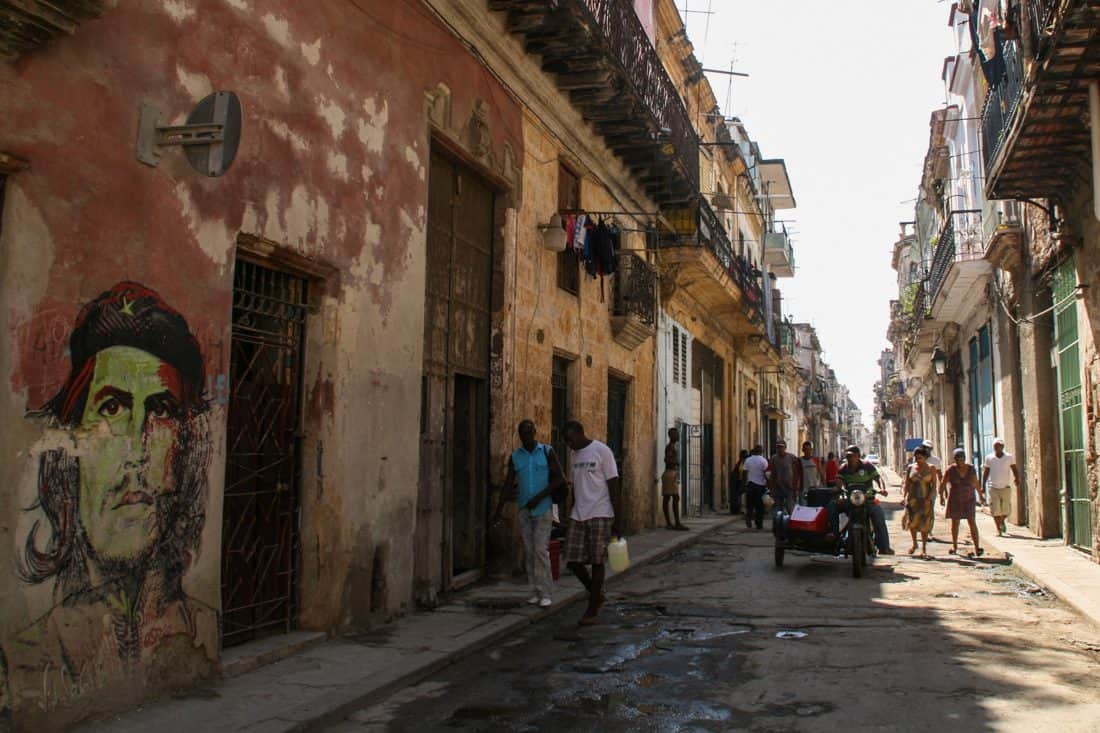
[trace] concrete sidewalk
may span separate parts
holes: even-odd
[[[996,527],[987,507],[981,507],[976,515],[981,543],[990,552],[1004,555],[1018,571],[1048,590],[1090,622],[1100,627],[1100,566],[1083,553],[1065,545],[1061,539],[1040,539],[1027,528],[1008,524],[1008,536],[998,538]],[[937,504],[937,536],[949,540],[950,533],[938,528],[951,526],[944,514],[944,508]],[[897,473],[888,468],[882,471],[890,484],[900,487],[901,480]],[[960,544],[969,541],[969,529],[962,523],[959,534]]]
[[[569,574],[563,574],[555,589],[555,604],[546,610],[524,604],[530,590],[523,582],[485,583],[456,594],[436,611],[415,613],[396,622],[356,637],[348,636],[321,641],[286,658],[226,680],[216,681],[181,698],[158,702],[111,719],[84,726],[82,730],[116,733],[181,733],[239,731],[270,733],[308,729],[318,723],[337,719],[356,708],[378,700],[433,673],[583,598],[583,587]],[[652,530],[628,538],[632,566],[622,573],[609,575],[609,603],[614,603],[615,580],[683,548],[739,518],[726,515],[683,520],[692,532]]]
[[[1092,561],[1086,554],[1065,545],[1062,539],[1040,539],[1026,528],[1008,524],[1008,536],[998,537],[995,523],[988,511],[988,507],[982,507],[977,516],[980,535],[982,543],[1002,553],[1012,560],[1013,565],[1032,580],[1046,588],[1096,626],[1100,628],[1100,565]],[[960,538],[968,531],[961,529]]]

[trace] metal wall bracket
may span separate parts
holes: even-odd
[[[142,103],[139,116],[137,152],[138,160],[150,166],[157,166],[160,161],[160,148],[168,146],[209,145],[223,142],[223,125],[213,123],[170,126],[159,125],[160,113],[156,108],[146,103]]]
[[[140,162],[155,167],[160,163],[161,147],[182,147],[189,162],[196,171],[206,176],[220,176],[227,170],[235,157],[240,131],[240,106],[234,93],[221,91],[213,94],[202,100],[188,118],[187,125],[160,125],[160,110],[147,103],[140,104],[136,156]]]

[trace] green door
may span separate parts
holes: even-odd
[[[1077,277],[1072,257],[1059,266],[1054,275],[1052,293],[1054,304],[1057,378],[1059,405],[1061,449],[1061,471],[1066,507],[1067,535],[1073,545],[1085,548],[1091,547],[1091,507],[1087,488],[1084,449],[1084,424],[1082,400],[1082,376],[1080,360],[1076,293]]]

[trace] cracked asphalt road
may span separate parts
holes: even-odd
[[[601,626],[577,630],[578,605],[527,629],[515,638],[477,654],[328,728],[332,731],[675,731],[1056,731],[1063,733],[1100,731],[1100,632],[993,556],[978,562],[947,555],[947,543],[929,545],[934,559],[878,558],[865,579],[852,579],[847,561],[790,555],[781,571],[773,567],[771,535],[731,525],[661,562],[644,567],[610,588]],[[891,528],[895,546],[907,549],[894,504]],[[933,535],[946,540],[948,529],[940,524]]]

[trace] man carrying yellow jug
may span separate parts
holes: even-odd
[[[604,443],[588,438],[581,423],[569,420],[564,427],[565,439],[571,450],[573,505],[564,553],[566,563],[588,592],[588,605],[577,625],[584,626],[598,624],[598,615],[606,599],[603,593],[605,562],[612,537],[621,538],[620,505],[620,481],[615,458],[610,448]]]

